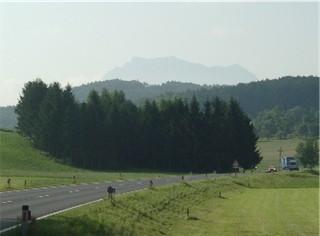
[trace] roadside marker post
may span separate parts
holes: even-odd
[[[107,190],[108,194],[108,198],[112,204],[113,202],[114,198],[113,200],[113,194],[115,194],[116,189],[111,186],[109,186]]]
[[[26,235],[26,233],[28,226],[28,222],[31,221],[31,211],[29,210],[29,206],[27,205],[22,205],[22,235]]]
[[[149,182],[149,188],[152,189],[153,189],[153,181],[151,179]]]
[[[239,162],[238,164],[237,160],[234,160],[233,164],[232,165],[233,168],[235,173],[235,178],[236,176],[236,174],[239,169]]]
[[[29,206],[27,205],[23,205],[22,208],[22,222],[25,223],[29,221],[31,221],[31,211],[29,210]]]

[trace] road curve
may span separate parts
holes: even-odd
[[[38,220],[60,212],[93,202],[101,200],[107,195],[107,187],[110,186],[116,188],[116,194],[121,194],[137,190],[148,188],[150,180],[131,180],[133,181],[110,182],[87,184],[64,186],[57,186],[31,189],[19,190],[4,192],[0,192],[0,233],[4,232],[18,224],[17,221],[17,217],[21,217],[22,213],[22,205],[29,205],[29,210],[31,210],[32,217],[36,217]],[[154,186],[166,185],[181,182],[183,177],[177,175],[176,177],[164,178],[158,178],[152,179]],[[211,175],[194,175],[185,177],[184,181],[190,181],[199,180],[207,178],[211,178],[224,177],[229,175]]]

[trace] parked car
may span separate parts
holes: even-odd
[[[270,166],[267,171],[267,173],[276,172],[277,172],[277,168],[274,166]]]

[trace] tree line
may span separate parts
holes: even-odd
[[[228,101],[232,97],[236,99],[240,104],[244,111],[248,114],[251,119],[255,120],[260,112],[268,111],[277,106],[286,111],[299,107],[312,110],[319,111],[319,77],[312,76],[304,77],[299,76],[295,77],[291,76],[287,76],[278,79],[257,81],[246,84],[240,84],[233,86],[202,86],[190,83],[170,82],[159,85],[150,85],[136,81],[107,80],[107,81],[96,82],[72,88],[76,100],[80,102],[86,102],[90,90],[97,90],[100,94],[103,87],[108,88],[108,91],[120,90],[124,91],[127,97],[138,106],[142,106],[147,98],[159,102],[163,99],[173,99],[176,97],[190,101],[195,94],[200,104],[201,109],[207,99],[212,100],[217,96],[223,100]],[[14,129],[17,123],[17,117],[14,111],[14,107],[0,107],[1,118],[0,119],[0,127],[5,128]]]
[[[255,126],[260,137],[267,137],[268,139],[271,137],[276,137],[281,139],[286,138],[290,135],[297,137],[304,138],[309,138],[319,137],[319,110],[311,108],[307,108],[298,106],[291,109],[285,110],[281,106],[277,106],[272,109],[263,111],[258,114],[255,120]]]
[[[211,99],[217,96],[224,100],[229,100],[232,96],[240,103],[242,108],[248,113],[251,118],[255,118],[259,112],[272,109],[277,106],[281,107],[285,110],[289,110],[297,107],[319,110],[319,77],[315,76],[287,76],[277,79],[269,79],[247,83],[245,84],[241,83],[233,86],[209,86],[196,90],[189,90],[179,93],[168,93],[155,99],[179,97],[191,99],[194,93],[201,104],[207,100],[207,98]]]
[[[70,86],[61,89],[60,83],[45,84],[41,79],[26,83],[15,110],[18,116],[18,133],[28,137],[35,146],[56,158],[80,167],[101,170],[132,169],[149,169],[167,171],[178,171],[209,172],[214,171],[223,172],[231,170],[233,161],[237,160],[241,167],[245,169],[253,168],[263,159],[256,146],[257,139],[252,122],[242,109],[237,101],[232,98],[226,102],[217,97],[200,105],[194,95],[190,102],[177,98],[170,100],[163,99],[158,102],[146,100],[143,105],[138,106],[125,98],[124,92],[103,90],[99,93],[93,89],[89,94],[86,102],[76,102]]]

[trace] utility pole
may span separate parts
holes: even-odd
[[[277,150],[279,153],[279,166],[280,164],[279,171],[281,168],[281,160],[283,151],[282,146],[281,146],[279,150]]]

